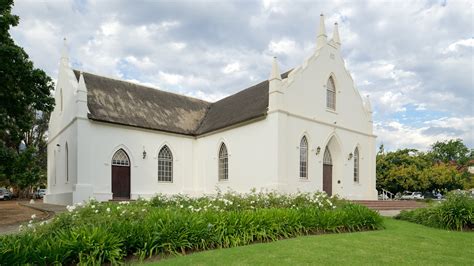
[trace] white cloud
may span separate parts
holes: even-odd
[[[401,112],[406,111],[406,107],[405,106],[408,102],[408,100],[406,96],[401,93],[397,92],[387,91],[379,98],[380,105],[378,107],[383,110],[385,111],[389,110],[391,112]]]
[[[375,133],[378,137],[377,142],[384,145],[388,150],[400,148],[414,148],[426,151],[429,149],[430,145],[436,142],[455,138],[459,138],[463,139],[464,143],[471,147],[474,145],[474,117],[445,117],[438,119],[430,120],[418,125],[408,125],[395,121],[377,122],[374,126]]]
[[[225,74],[229,74],[240,71],[240,66],[239,62],[236,62],[228,64],[220,71]]]
[[[292,53],[296,49],[296,45],[295,41],[292,40],[287,38],[284,38],[278,41],[271,41],[268,46],[268,50],[272,53],[277,54],[288,54]]]
[[[103,34],[108,37],[109,36],[114,35],[118,33],[120,29],[120,23],[117,21],[109,21],[111,22],[107,22],[101,25],[100,27],[102,34]]]
[[[449,45],[445,51],[444,51],[445,53],[452,52],[456,52],[458,51],[460,47],[473,48],[474,46],[474,38],[468,38],[470,39],[465,39],[459,40]]]
[[[171,48],[178,51],[183,49],[187,47],[187,44],[183,42],[172,42],[169,44]]]
[[[128,56],[124,59],[128,62],[139,69],[144,70],[148,69],[152,69],[157,65],[153,62],[152,62],[150,58],[145,56],[145,57],[139,59],[134,56]]]
[[[161,71],[160,70],[159,75],[160,80],[162,80],[166,83],[172,85],[176,85],[181,83],[183,79],[183,76],[178,74],[166,73]]]

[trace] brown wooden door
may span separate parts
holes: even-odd
[[[323,191],[325,191],[330,197],[332,194],[332,165],[327,164],[323,164]]]
[[[112,165],[112,188],[113,198],[116,199],[130,199],[130,167],[128,166],[122,166]]]

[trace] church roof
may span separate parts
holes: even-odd
[[[268,104],[269,81],[267,80],[213,103],[132,83],[83,72],[83,76],[88,91],[87,97],[89,112],[88,117],[93,120],[137,127],[194,136],[207,133],[266,115]],[[80,73],[78,70],[73,70],[78,81]],[[290,71],[281,75],[285,79]]]

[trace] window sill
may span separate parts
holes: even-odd
[[[163,184],[173,184],[173,181],[158,181],[158,183]]]
[[[326,108],[326,111],[337,115],[338,113],[337,114],[336,110],[328,108]]]
[[[221,182],[224,183],[229,182],[229,179],[219,179],[218,182],[221,183]]]
[[[310,182],[309,178],[299,178],[299,182]]]

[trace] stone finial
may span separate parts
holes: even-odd
[[[271,73],[269,80],[269,81],[276,80],[281,80],[281,76],[277,60],[277,57],[273,57]]]
[[[319,32],[317,38],[317,49],[321,48],[322,47],[326,44],[327,40],[326,29],[325,30],[324,16],[322,13],[320,16]]]
[[[365,106],[368,112],[371,113],[372,113],[372,107],[370,101],[370,97],[371,96],[367,95],[365,101]]]
[[[65,37],[63,40],[63,46],[61,52],[61,57],[60,61],[62,66],[68,67],[69,65],[69,56],[67,42],[66,38]]]
[[[334,25],[333,37],[333,41],[339,46],[341,45],[339,34],[338,28],[338,24],[337,21]]]

